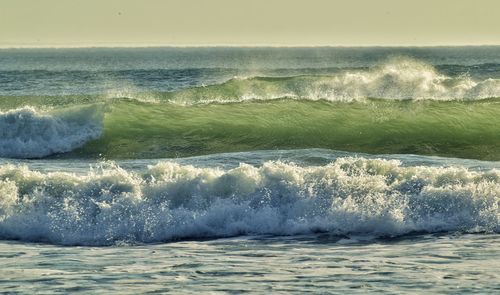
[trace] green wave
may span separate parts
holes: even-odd
[[[369,99],[362,102],[349,103],[321,101],[280,99],[265,101],[256,101],[222,104],[210,104],[183,106],[169,103],[157,104],[126,100],[114,101],[105,116],[103,136],[74,151],[58,157],[101,157],[109,159],[179,157],[226,152],[272,149],[322,148],[369,153],[406,153],[492,160],[500,160],[500,99],[489,99],[474,101],[404,101]]]

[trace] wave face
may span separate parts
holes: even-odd
[[[342,103],[285,100],[187,106],[167,104],[154,104],[129,101],[115,102],[105,116],[103,136],[64,156],[69,157],[97,158],[101,155],[108,159],[179,157],[227,152],[278,149],[321,148],[380,154],[408,153],[494,160],[500,160],[500,99],[467,102],[407,101],[368,100],[364,102]]]
[[[202,168],[170,162],[160,162],[141,173],[128,171],[112,163],[105,163],[101,167],[79,175],[61,172],[43,173],[30,170],[26,166],[0,165],[0,238],[71,245],[110,245],[118,242],[143,243],[172,241],[180,239],[225,237],[257,234],[292,235],[322,232],[339,235],[397,236],[413,232],[436,232],[447,231],[470,232],[499,232],[500,172],[496,170],[484,171],[473,171],[463,167],[447,167],[403,166],[400,161],[344,157],[324,166],[303,166],[277,161],[267,161],[261,167],[244,164],[232,169]]]
[[[33,108],[29,107],[25,107],[4,112],[0,112],[0,157],[23,158],[37,158],[47,156],[56,153],[68,152],[83,145],[87,142],[100,136],[102,131],[103,112],[95,106],[90,107],[67,109],[61,112],[51,114],[38,112]]]

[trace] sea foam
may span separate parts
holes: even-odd
[[[67,152],[72,150],[81,146],[90,140],[98,138],[102,132],[102,124],[104,112],[99,105],[61,109],[58,112],[46,113],[38,111],[32,107],[25,107],[4,112],[0,112],[0,157],[23,158],[37,158],[46,156],[57,153]]]
[[[241,164],[234,169],[204,168],[170,162],[161,162],[140,173],[126,170],[112,163],[106,163],[81,175],[60,172],[54,173],[41,173],[22,166],[8,164],[0,166],[0,239],[15,239],[73,245],[108,245],[120,242],[140,243],[161,242],[190,238],[212,238],[242,235],[291,235],[324,232],[336,235],[396,236],[414,232],[436,232],[447,231],[470,232],[499,232],[500,172],[495,170],[479,172],[462,167],[428,167],[424,166],[406,167],[396,160],[370,159],[345,157],[324,166],[304,166],[276,161],[269,161],[260,166]]]
[[[292,99],[321,100],[336,102],[345,102],[362,101],[368,98],[373,98],[399,100],[437,100],[441,101],[458,100],[473,100],[500,97],[500,79],[492,79],[476,80],[466,75],[456,76],[448,76],[439,72],[434,66],[417,60],[405,57],[397,57],[366,69],[343,69],[339,73],[328,75],[309,75],[286,77],[257,77],[235,78],[221,84],[189,89],[171,93],[168,97],[171,102],[188,105],[202,103],[226,103],[258,100],[272,100],[285,98]]]

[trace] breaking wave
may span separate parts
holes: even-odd
[[[277,161],[265,162],[261,167],[242,164],[234,169],[202,168],[170,162],[160,162],[141,173],[128,171],[112,163],[107,163],[84,174],[34,172],[26,167],[8,164],[0,166],[0,238],[74,245],[110,245],[120,242],[140,243],[163,242],[182,239],[230,237],[240,235],[293,235],[323,232],[339,235],[397,236],[413,232],[436,232],[447,231],[470,232],[499,232],[500,172],[496,170],[486,171],[473,171],[463,167],[429,167],[421,166],[407,167],[395,160],[371,159],[346,157],[338,159],[326,166],[303,166]]]
[[[88,107],[70,108],[57,111],[59,112],[47,113],[38,111],[32,107],[24,107],[4,112],[0,112],[0,157],[23,158],[37,158],[47,156],[56,153],[67,152],[83,145],[90,140],[98,138],[102,131],[103,111],[99,109],[99,106],[86,106]]]
[[[368,98],[374,98],[404,100],[473,100],[500,97],[500,79],[494,79],[490,78],[477,81],[466,75],[453,77],[442,74],[431,65],[415,60],[407,58],[395,58],[368,69],[360,70],[344,70],[340,73],[327,76],[309,75],[290,77],[267,77],[235,78],[222,84],[199,87],[168,93],[165,96],[168,101],[184,104],[211,103],[226,103],[253,100],[269,100],[283,98],[318,100],[325,100],[335,102],[347,102],[358,101]]]

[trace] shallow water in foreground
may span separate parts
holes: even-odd
[[[50,245],[9,242],[0,242],[0,262],[2,266],[0,288],[6,292],[39,293],[66,293],[71,292],[133,294],[151,292],[212,293],[306,293],[365,294],[369,292],[425,294],[494,294],[500,292],[500,275],[497,270],[500,251],[500,235],[460,234],[407,236],[395,239],[375,239],[315,235],[288,237],[254,237],[198,241],[188,241],[164,244],[104,247],[62,247]]]

